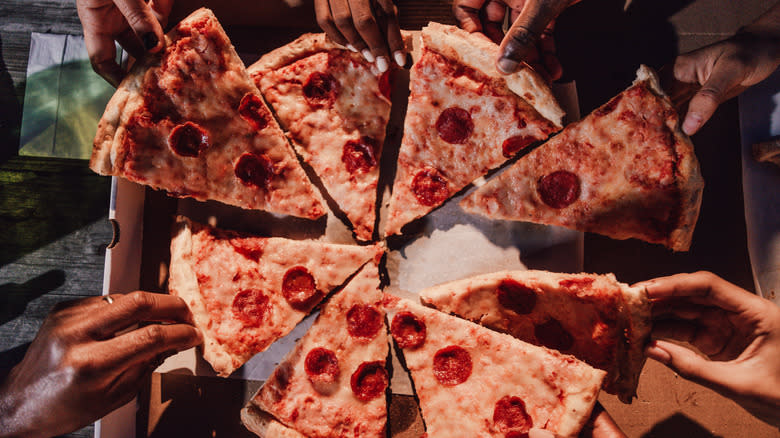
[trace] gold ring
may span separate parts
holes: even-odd
[[[106,295],[102,297],[103,300],[109,304],[113,304],[114,300],[113,299],[110,295]]]

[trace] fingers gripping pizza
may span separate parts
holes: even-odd
[[[392,69],[382,73],[358,53],[354,53],[332,42],[323,34],[305,34],[296,40],[265,55],[249,68],[249,72],[275,112],[284,128],[288,131],[298,152],[317,174],[328,192],[353,225],[356,236],[362,240],[371,240],[374,230],[379,164],[391,107],[391,81]]]
[[[504,76],[495,71],[494,61],[499,47],[480,34],[472,34],[451,26],[431,23],[421,31],[422,52],[411,71],[409,101],[390,204],[385,235],[399,234],[405,224],[428,213],[471,182],[515,156],[519,151],[559,130],[563,113],[543,79],[526,66],[514,75]]]
[[[98,126],[90,166],[96,173],[123,177],[134,182],[165,190],[172,196],[191,197],[200,200],[211,199],[248,209],[257,209],[313,219],[323,216],[326,210],[321,196],[308,179],[283,134],[215,16],[207,9],[199,9],[183,20],[166,35],[165,48],[160,54],[148,56],[134,66],[109,102]]]
[[[677,113],[663,92],[654,73],[643,65],[639,70],[634,84],[580,121],[569,125],[552,139],[524,157],[463,200],[460,205],[467,211],[496,219],[518,220],[560,226],[602,234],[617,239],[637,238],[648,242],[662,244],[676,251],[688,251],[700,208],[703,183],[693,146],[680,127]]]
[[[384,364],[388,355],[388,342],[377,264],[368,263],[342,290],[334,294],[323,306],[318,318],[306,334],[280,364],[242,412],[242,420],[247,427],[261,437],[274,438],[281,435],[277,430],[289,430],[311,438],[345,437],[385,437],[387,412],[386,391],[389,385],[389,375]]]
[[[385,293],[384,303],[393,339],[402,352],[406,367],[410,372],[428,434],[432,437],[524,437],[531,428],[546,429],[561,437],[575,437],[587,420],[595,403],[605,372],[595,369],[571,356],[523,342],[508,335],[496,332],[476,324]]]
[[[613,275],[581,274],[569,274],[529,270],[525,271],[503,271],[450,282],[429,288],[420,292],[422,302],[447,313],[453,314],[536,345],[540,345],[572,355],[596,368],[608,372],[603,385],[606,391],[617,395],[625,402],[630,403],[635,394],[638,381],[645,359],[643,351],[649,338],[651,323],[650,303],[644,290],[619,283]]]
[[[193,222],[183,217],[178,217],[171,243],[169,292],[184,299],[194,316],[195,324],[204,334],[203,356],[221,376],[227,376],[247,360],[290,332],[328,293],[342,284],[366,263],[380,259],[385,250],[382,245],[367,246],[341,245],[310,241],[256,237],[215,228]]]

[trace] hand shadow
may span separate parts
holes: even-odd
[[[701,438],[715,438],[718,436],[713,434],[703,426],[692,419],[683,414],[678,412],[663,420],[657,423],[647,432],[642,435],[641,438],[672,437]]]
[[[20,316],[24,313],[28,303],[58,288],[64,284],[65,280],[65,273],[61,268],[48,271],[21,284],[13,283],[7,283],[0,285],[0,326]]]

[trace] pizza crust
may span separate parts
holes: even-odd
[[[241,420],[246,428],[257,435],[262,438],[308,438],[294,430],[283,425],[267,413],[261,410],[251,403],[241,410],[240,415]]]
[[[457,27],[449,26],[431,21],[423,31],[421,36],[424,46],[441,54],[451,59],[469,66],[492,78],[504,82],[511,91],[522,97],[530,104],[543,116],[552,122],[560,129],[565,112],[561,109],[544,79],[526,64],[522,63],[519,71],[509,75],[500,74],[495,67],[499,47],[480,33],[470,33]]]

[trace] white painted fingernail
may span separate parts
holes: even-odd
[[[378,68],[380,72],[385,72],[388,70],[389,66],[388,60],[385,56],[381,56],[377,58],[376,62],[377,68]]]
[[[394,59],[398,66],[403,67],[406,63],[406,57],[405,55],[401,50],[394,52]]]
[[[369,63],[373,63],[375,60],[375,59],[372,53],[367,49],[365,49],[361,52],[364,57]]]
[[[347,44],[346,47],[349,50],[356,53],[358,52],[356,48],[351,44]]]

